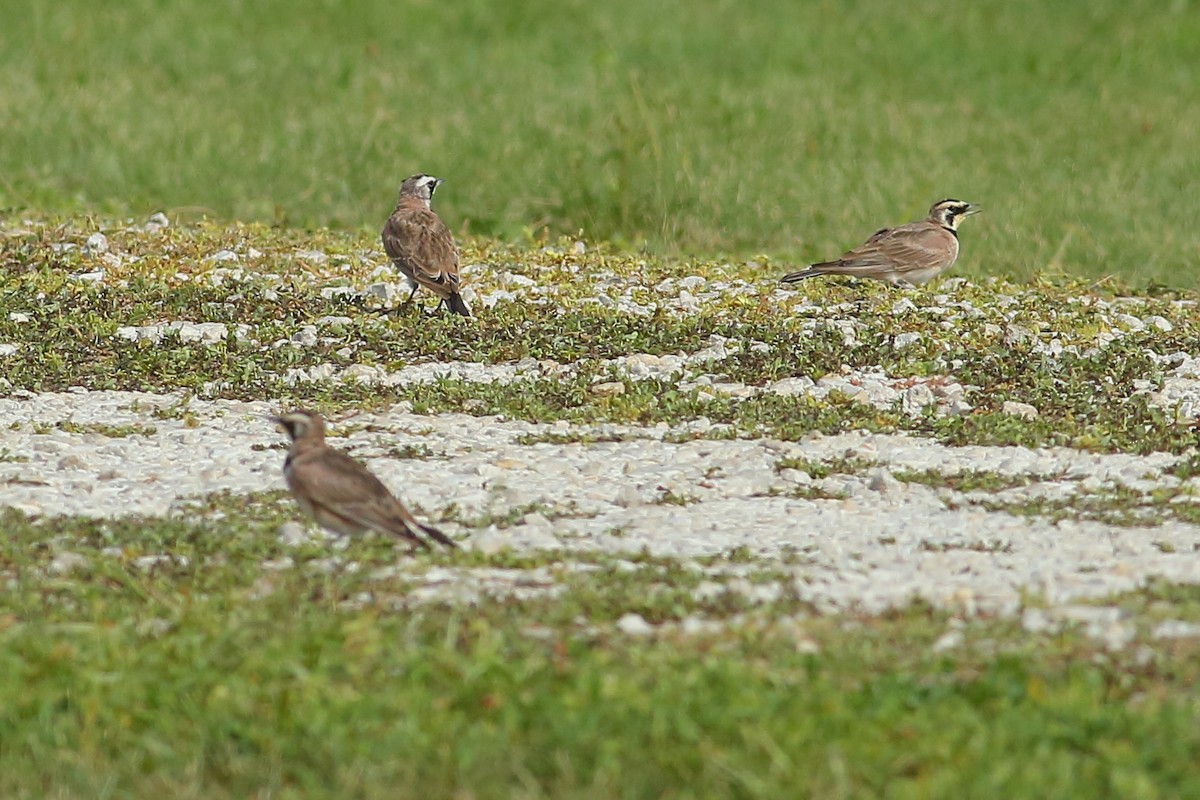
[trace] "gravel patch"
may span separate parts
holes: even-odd
[[[461,415],[419,416],[396,410],[332,421],[333,442],[361,458],[414,508],[434,519],[453,505],[459,522],[437,523],[469,548],[649,554],[687,561],[739,551],[780,572],[782,583],[747,590],[777,597],[787,585],[821,610],[859,609],[873,613],[918,599],[965,613],[1018,614],[1028,593],[1056,608],[1139,587],[1151,578],[1200,583],[1200,527],[1167,518],[1155,527],[1121,527],[1091,520],[1028,518],[982,508],[946,486],[902,482],[893,473],[932,470],[947,477],[973,470],[1028,477],[1035,483],[1002,492],[1006,504],[1044,495],[1047,486],[1062,486],[1064,496],[1080,488],[1128,487],[1143,491],[1180,482],[1165,473],[1178,459],[1170,455],[1100,455],[1062,448],[948,447],[918,437],[857,432],[793,442],[762,440],[664,442],[672,427],[544,425]],[[182,420],[183,398],[177,395],[78,391],[50,394],[21,393],[0,401],[5,460],[0,461],[0,505],[35,515],[73,514],[104,517],[170,514],[187,500],[217,491],[240,493],[282,490],[284,439],[264,418],[280,409],[267,402],[189,401]],[[464,592],[477,600],[506,583],[545,592],[551,578],[518,578],[499,571],[466,580]],[[778,469],[782,461],[860,464],[852,473],[815,478],[799,468]],[[518,444],[523,436],[585,433],[612,441],[578,444]],[[421,590],[437,599],[457,584],[454,572],[447,572]],[[67,573],[80,565],[67,556],[54,567]],[[419,448],[425,458],[396,458],[406,448]],[[280,534],[303,541],[303,531],[292,528]],[[718,590],[702,583],[699,593]]]
[[[820,401],[837,392],[857,402],[886,411],[898,406],[908,415],[919,418],[930,406],[937,416],[964,414],[973,408],[964,398],[968,388],[947,376],[891,377],[882,368],[854,369],[846,366],[838,373],[823,376],[816,381],[807,377],[784,378],[762,387],[727,380],[705,369],[741,352],[739,343],[713,335],[708,346],[694,353],[659,355],[639,353],[598,362],[600,370],[629,381],[656,380],[671,382],[682,391],[696,390],[700,400],[713,400],[720,396],[742,398],[764,395],[807,396]],[[431,384],[448,380],[470,383],[508,385],[547,379],[566,379],[576,375],[583,362],[561,363],[547,359],[526,358],[515,362],[496,364],[456,361],[411,364],[395,371],[361,363],[343,368],[327,363],[287,370],[284,383],[349,382],[377,386],[405,386]],[[616,395],[624,393],[623,382],[602,380],[590,387],[595,394]],[[317,342],[315,327],[296,336],[311,335],[310,345]],[[765,343],[751,343],[750,349],[771,349]],[[1012,413],[1026,414],[1033,407],[1019,404],[1023,408]]]

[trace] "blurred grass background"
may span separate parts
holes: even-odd
[[[179,0],[0,0],[0,207],[11,211],[142,215],[157,211],[375,231],[390,211],[400,179],[421,170],[447,178],[436,207],[459,233],[515,239],[546,229],[669,254],[758,255],[795,263],[835,255],[881,226],[918,218],[937,198],[952,196],[985,204],[986,214],[964,225],[961,273],[1014,276],[1061,272],[1191,287],[1197,285],[1200,136],[1200,8],[1190,0],[981,3],[759,0],[588,1],[236,0],[190,3]]]

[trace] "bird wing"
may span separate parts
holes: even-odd
[[[289,478],[297,490],[320,500],[321,504],[339,506],[344,504],[359,503],[381,496],[391,497],[390,493],[384,484],[364,466],[342,451],[331,448],[323,448],[311,452],[311,458],[298,457],[293,462]]]
[[[890,228],[886,227],[878,230],[874,233],[866,240],[866,244],[876,242],[894,232],[897,228]]]
[[[423,528],[403,506],[399,501],[389,495],[386,499],[381,498],[368,500],[360,503],[348,503],[338,509],[346,518],[375,531],[400,537],[422,547],[428,548],[428,544],[416,535],[415,530]]]
[[[881,267],[892,268],[899,272],[916,271],[947,266],[957,254],[957,243],[952,234],[939,227],[931,227],[919,224],[879,230],[864,245],[847,252],[836,263],[839,272],[852,275],[859,273],[875,273]]]
[[[350,503],[340,509],[344,516],[373,530],[398,536],[425,548],[429,547],[428,543],[419,537],[416,532],[420,531],[449,548],[456,549],[458,545],[438,529],[417,521],[401,502],[389,494],[385,497],[380,497],[361,503]]]
[[[314,503],[323,507],[330,513],[377,532],[394,535],[425,547],[429,547],[416,533],[420,530],[447,547],[456,548],[456,544],[439,530],[417,521],[408,510],[373,473],[346,453],[332,448],[327,448],[323,451],[320,471],[304,469],[302,464],[291,472],[292,478]]]
[[[426,208],[401,205],[386,222],[381,235],[385,251],[398,267],[419,284],[444,297],[458,290],[460,280],[457,250],[449,229],[435,213]]]

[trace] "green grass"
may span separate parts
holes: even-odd
[[[718,427],[701,434],[674,427],[665,438],[767,436],[789,440],[852,429],[912,432],[952,444],[1066,445],[1102,452],[1178,452],[1180,478],[1196,474],[1195,431],[1146,401],[1170,369],[1146,353],[1195,352],[1195,175],[1200,173],[1200,82],[1194,68],[1200,20],[1189,2],[833,3],[634,2],[394,3],[11,0],[0,17],[0,345],[0,394],[90,388],[180,392],[182,401],[154,416],[196,426],[190,396],[270,400],[336,412],[409,402],[417,413],[466,412],[533,421],[677,426],[704,416]],[[103,521],[0,514],[0,798],[649,798],[1186,797],[1200,795],[1197,640],[1152,640],[1155,623],[1200,617],[1197,588],[1162,582],[1112,599],[1137,631],[1129,647],[1110,653],[1076,629],[1030,634],[1012,619],[955,620],[918,604],[877,617],[816,613],[799,598],[804,556],[761,562],[743,548],[688,564],[661,558],[554,552],[453,553],[401,559],[386,541],[284,548],[275,532],[298,514],[289,500],[275,494],[205,498],[184,516]],[[560,292],[544,307],[527,292],[465,320],[392,313],[320,289],[365,284],[384,259],[376,237],[401,178],[420,170],[448,178],[436,206],[460,238],[472,288],[486,294],[514,273]],[[772,280],[794,263],[834,255],[882,225],[913,219],[944,195],[983,203],[987,212],[963,227],[960,273],[974,279],[947,299],[830,279],[778,299]],[[833,374],[846,366],[917,379],[949,373],[966,386],[971,412],[943,419],[863,406],[848,398],[705,398],[675,381],[697,371],[760,388],[782,378]],[[364,363],[392,370],[427,361],[509,362],[528,357],[571,365],[574,374],[500,385],[449,381],[394,388],[284,382],[287,369]],[[606,273],[647,303],[663,278],[693,275],[750,286],[705,301],[695,314],[640,317],[585,303]],[[1131,523],[1198,518],[1175,494],[1113,491],[1005,511]],[[451,570],[457,586],[484,570],[547,574],[555,591],[453,604],[413,600],[429,570]],[[603,361],[633,353],[696,353],[715,335],[760,348],[662,380],[621,380]],[[221,343],[123,341],[116,328],[176,319],[229,324]],[[1130,315],[1168,319],[1090,352],[1116,325],[1090,298],[1136,293]],[[470,528],[578,513],[570,507],[534,506],[458,521]],[[1002,475],[899,475],[964,491],[1004,489]],[[213,252],[250,250],[245,276],[213,285]],[[350,317],[310,347],[273,346],[327,315]],[[120,263],[56,248],[103,229]],[[638,433],[532,432],[521,443],[595,443]],[[176,225],[157,235],[133,232],[114,220],[166,210]],[[149,436],[154,427],[64,423],[61,432]],[[861,468],[850,461],[780,461],[817,477]],[[773,601],[752,600],[723,570],[781,589]],[[615,626],[629,612],[658,626],[653,637],[624,637]],[[858,343],[810,322],[854,320]],[[1036,405],[1034,420],[1002,413],[1006,399]],[[1076,350],[1052,359],[1035,349],[1054,338]],[[779,311],[804,296],[823,306],[818,314]],[[390,457],[438,459],[421,445],[392,450]],[[722,627],[685,636],[682,623],[700,617]],[[946,651],[933,645],[957,625],[964,643]],[[626,391],[599,397],[589,387],[617,378]],[[63,551],[82,559],[71,571],[52,568]],[[0,447],[0,463],[21,465],[29,456]],[[922,338],[900,351],[892,338],[911,331]],[[69,277],[104,268],[96,285]],[[664,488],[660,503],[691,502]]]
[[[1061,475],[1039,476],[1027,474],[1007,475],[992,471],[970,470],[948,475],[933,469],[928,469],[923,471],[897,470],[892,473],[897,480],[907,483],[919,483],[937,487],[945,487],[957,492],[985,492],[994,493],[1009,489],[1026,486],[1039,480],[1054,480],[1061,479]]]
[[[319,542],[285,548],[276,531],[299,514],[281,493],[206,498],[168,519],[32,519],[8,510],[0,518],[0,796],[16,798],[151,797],[559,798],[1182,797],[1196,792],[1198,640],[1154,640],[1155,624],[1198,617],[1196,588],[1163,583],[1104,601],[1124,609],[1136,635],[1129,647],[1110,653],[1078,628],[1032,634],[1013,619],[957,619],[918,604],[879,616],[818,613],[802,599],[806,552],[763,561],[745,548],[690,562],[641,555],[506,550],[399,557],[389,542],[359,539],[342,552]],[[1190,453],[1170,470],[1181,479],[1196,474],[1195,432],[1135,392],[1161,383],[1168,368],[1146,354],[1190,351],[1200,331],[1190,293],[1150,291],[1107,310],[1076,281],[1024,287],[996,280],[902,295],[877,286],[816,284],[802,296],[821,304],[816,312],[780,314],[781,295],[749,265],[628,255],[598,245],[585,252],[472,242],[464,250],[475,291],[486,295],[515,273],[559,290],[553,306],[534,305],[534,288],[465,320],[421,313],[387,313],[370,302],[320,291],[375,281],[371,234],[206,224],[143,234],[105,218],[70,219],[60,227],[37,221],[0,238],[0,341],[16,349],[1,358],[4,392],[136,388],[182,396],[148,418],[200,424],[188,401],[198,395],[312,404],[331,412],[409,402],[417,412],[496,413],[511,419],[680,426],[669,430],[564,428],[529,433],[520,444],[592,444],[634,436],[803,437],[849,429],[905,430],[957,444],[1067,444],[1095,451]],[[913,416],[840,398],[702,398],[676,381],[699,371],[761,388],[780,378],[836,373],[845,365],[916,379],[950,373],[967,386],[973,410],[957,417]],[[452,381],[394,388],[283,382],[289,368],[364,363],[392,370],[427,361],[508,362],[528,357],[573,366],[574,374],[498,385]],[[1112,491],[1060,504],[1013,504],[1012,513],[1144,522],[1146,516],[1196,521],[1174,494]],[[634,353],[696,353],[715,336],[742,347],[738,355],[655,380],[628,380],[620,396],[598,397],[588,387],[615,376],[604,360]],[[730,287],[692,313],[639,316],[586,302],[599,292],[651,300],[661,280],[693,274]],[[431,570],[451,589],[498,569],[540,575],[523,593],[454,603],[416,600]],[[116,329],[176,319],[249,326],[244,337],[207,344],[168,337],[158,344],[121,340]],[[571,506],[534,505],[464,519],[451,507],[442,514],[469,529],[510,526],[535,511],[552,520],[581,513]],[[1003,490],[1003,475],[898,472],[897,477],[964,490]],[[817,477],[862,471],[867,463],[849,455],[822,462],[780,457],[779,464]],[[152,435],[152,425],[63,423],[60,434]],[[350,318],[320,330],[330,341],[304,347],[275,346],[326,315]],[[60,248],[98,229],[110,237],[110,260]],[[1096,347],[1116,330],[1116,311],[1168,320]],[[205,259],[221,249],[250,250],[242,278]],[[634,612],[657,628],[648,638],[622,635],[617,622]],[[394,447],[390,457],[439,460],[436,447]],[[1003,553],[1008,542],[982,541],[928,546]],[[855,322],[857,345],[812,322]],[[1034,420],[1001,412],[1009,398],[1038,406]],[[1050,358],[1034,348],[1053,339],[1078,350]],[[920,332],[920,341],[898,351],[889,344],[901,332]],[[703,415],[720,427],[694,434],[682,425]],[[658,502],[687,505],[694,498],[663,488]],[[295,256],[313,248],[329,253],[325,267]],[[961,646],[934,647],[950,629],[963,632]],[[683,632],[697,618],[719,626],[702,634]],[[106,272],[95,284],[70,277],[100,268]],[[796,497],[829,498],[816,487],[799,487]],[[1029,332],[1021,342],[1004,343],[1013,325]],[[27,456],[0,448],[0,460],[18,464]],[[80,560],[62,570],[64,551]]]
[[[955,196],[983,203],[987,213],[964,226],[961,273],[1028,278],[1038,270],[1194,287],[1197,272],[1183,268],[1199,244],[1189,180],[1200,171],[1200,82],[1193,67],[1200,20],[1188,3],[1096,2],[973,4],[860,2],[665,2],[390,3],[372,0],[348,7],[320,0],[96,3],[13,0],[7,7],[0,73],[0,207],[36,212],[197,215],[376,231],[390,209],[399,180],[419,170],[446,177],[437,207],[456,231],[517,240],[541,230],[652,248],[659,253],[768,255],[791,263],[835,255],[880,226],[920,216],[936,198]]]
[[[816,432],[909,430],[952,444],[1064,445],[1101,452],[1193,452],[1197,434],[1170,410],[1154,407],[1140,387],[1158,388],[1170,367],[1150,356],[1190,351],[1200,332],[1192,293],[1138,290],[1121,305],[1071,281],[1024,287],[996,280],[958,286],[945,296],[926,290],[902,294],[880,285],[815,283],[802,293],[783,293],[751,265],[624,255],[600,245],[580,254],[479,242],[464,249],[473,291],[482,295],[503,287],[510,274],[530,278],[537,285],[464,321],[416,312],[396,313],[358,297],[324,296],[323,289],[370,284],[375,267],[370,234],[202,224],[149,235],[103,220],[71,220],[58,227],[38,222],[0,239],[0,299],[13,316],[0,315],[0,342],[17,348],[0,360],[14,389],[61,391],[71,388],[153,391],[316,406],[328,412],[409,402],[417,413],[463,412],[542,422],[681,424],[702,416],[719,426],[703,434],[678,431],[671,436],[767,436],[795,440]],[[917,381],[949,375],[965,387],[971,412],[954,416],[908,415],[898,406],[879,409],[836,393],[821,400],[765,394],[747,398],[712,396],[678,382],[700,373],[762,389],[783,378],[835,375],[847,366]],[[570,367],[571,374],[531,376],[506,385],[445,379],[430,383],[381,386],[331,381],[289,383],[286,372],[329,363],[339,369],[362,363],[391,371],[430,361],[511,362],[528,358]],[[665,300],[654,287],[665,279],[697,274],[722,290],[688,315],[662,309],[643,317],[591,302],[598,293],[651,303]],[[667,356],[701,352],[715,335],[741,348],[736,356],[643,381],[615,375],[607,360],[638,353]],[[182,340],[172,333],[158,343],[120,339],[117,329],[174,320],[223,323],[231,334],[215,344]],[[114,264],[58,245],[81,241],[96,227],[107,230]],[[242,262],[243,277],[225,277],[208,257],[222,248],[246,252],[253,248],[262,255]],[[349,321],[322,327],[316,345],[274,346],[330,315]],[[1151,324],[1126,332],[1117,314],[1166,320],[1167,332]],[[1033,404],[1040,414],[1031,420],[1002,412],[1007,399]],[[626,387],[618,397],[592,393],[594,382],[617,379]],[[799,314],[780,313],[780,306],[807,299],[824,307]],[[315,249],[330,254],[327,266],[310,265],[295,255]],[[898,350],[892,345],[897,334],[919,332],[920,341]],[[69,276],[103,267],[105,279],[92,284]],[[847,345],[837,324],[855,325],[857,342]],[[542,288],[555,292],[551,306],[533,304]],[[1038,349],[1055,342],[1064,348],[1055,358]],[[615,288],[603,288],[593,278],[615,275]],[[238,325],[247,326],[244,339],[231,335]]]
[[[272,499],[216,498],[188,520],[30,520],[10,512],[3,516],[0,563],[9,583],[0,624],[0,792],[5,798],[158,797],[776,798],[781,797],[1178,797],[1196,794],[1200,781],[1191,756],[1200,745],[1196,716],[1197,644],[1184,640],[1107,654],[1077,631],[1027,635],[1014,622],[980,619],[965,625],[963,645],[941,653],[932,646],[949,624],[945,616],[917,606],[879,618],[815,617],[788,592],[766,607],[754,607],[730,591],[702,601],[690,594],[701,576],[662,560],[635,561],[632,569],[598,558],[594,572],[558,571],[555,555],[525,556],[519,566],[547,568],[564,590],[553,599],[498,599],[472,607],[406,602],[407,587],[419,583],[425,561],[402,561],[400,572],[377,573],[397,560],[387,542],[357,541],[342,555],[361,569],[316,570],[327,553],[315,545],[285,552],[271,534],[291,508]],[[1151,624],[1197,605],[1196,589],[1166,585],[1113,600]],[[440,568],[513,566],[506,556],[459,554],[433,557]],[[650,638],[626,638],[612,624],[631,611],[662,627]],[[694,614],[733,625],[702,635],[684,635],[674,623]],[[66,575],[47,569],[61,549],[82,555],[84,564]],[[176,558],[147,569],[137,565],[138,556],[165,552]],[[292,569],[271,570],[262,562],[293,557]],[[209,516],[237,507],[239,523]],[[779,579],[770,571],[751,578],[756,583]]]

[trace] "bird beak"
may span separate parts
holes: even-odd
[[[963,214],[963,216],[968,216],[976,214],[982,212],[982,207],[978,204],[968,203],[968,208]]]

